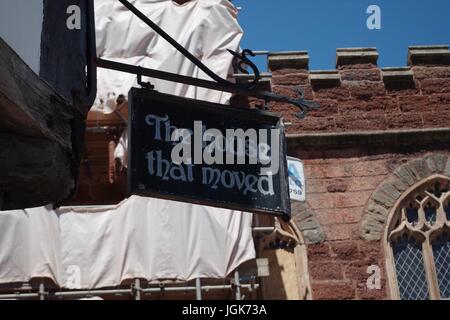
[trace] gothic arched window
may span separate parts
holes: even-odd
[[[393,298],[407,300],[450,299],[450,179],[440,176],[428,179],[401,198],[397,206],[392,213],[386,236],[388,259],[388,272]]]

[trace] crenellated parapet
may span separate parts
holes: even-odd
[[[272,74],[271,83],[274,92],[286,95],[291,93],[294,87],[300,87],[304,92],[306,98],[317,102],[323,107],[312,112],[303,120],[296,119],[294,115],[295,109],[287,104],[275,103],[272,108],[273,111],[282,113],[288,122],[292,123],[288,130],[290,133],[327,132],[341,133],[346,132],[401,130],[406,129],[450,128],[450,53],[449,46],[415,46],[409,47],[405,66],[380,68],[378,64],[379,54],[376,48],[342,48],[336,50],[336,68],[332,70],[310,70],[308,51],[270,53],[268,59],[269,70]]]

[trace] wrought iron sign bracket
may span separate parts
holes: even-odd
[[[152,69],[117,62],[103,59],[97,58],[96,62],[98,67],[129,73],[136,74],[138,78],[138,84],[147,89],[154,89],[153,85],[142,81],[142,76],[190,85],[225,92],[263,99],[266,103],[272,101],[287,103],[294,105],[301,110],[294,114],[299,118],[304,118],[309,110],[320,107],[316,103],[305,99],[302,90],[298,89],[299,98],[292,98],[267,91],[262,91],[258,89],[259,82],[261,78],[260,73],[257,67],[247,56],[256,56],[251,50],[246,49],[239,53],[228,50],[237,60],[238,69],[245,74],[249,74],[245,66],[249,67],[253,72],[254,78],[247,84],[242,84],[234,83],[220,77],[211,70],[198,59],[139,10],[127,0],[117,0],[141,20],[167,41],[175,48],[195,65],[209,76],[213,81],[196,78]]]
[[[137,83],[143,88],[150,90],[154,90],[155,87],[149,82],[144,82],[142,79],[142,69],[140,66],[137,75]]]

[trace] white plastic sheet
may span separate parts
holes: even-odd
[[[57,215],[48,207],[32,208],[32,209],[9,211],[0,211],[0,283],[25,282],[34,277],[44,277],[52,279],[57,283],[62,279],[60,277],[62,269],[60,256],[59,225]]]
[[[237,9],[227,0],[193,0],[181,5],[171,0],[135,0],[130,2],[159,26],[191,53],[222,78],[227,78],[232,72],[232,56],[226,49],[238,51],[242,35],[242,31],[236,19]],[[102,58],[163,71],[211,80],[207,75],[174,48],[164,39],[117,1],[113,0],[95,0],[96,20],[97,55]],[[98,95],[96,109],[105,112],[111,112],[114,99],[121,94],[127,95],[130,88],[137,85],[135,75],[104,69],[98,69]],[[218,103],[228,104],[231,94],[154,79],[150,79],[143,77],[143,81],[149,81],[155,85],[155,89],[162,92],[175,95]],[[102,99],[103,105],[99,104]]]
[[[251,226],[252,222],[252,214],[156,199],[133,196],[116,206],[96,209],[88,208],[63,208],[53,211],[46,207],[23,210],[0,212],[0,283],[24,282],[33,278],[48,277],[60,286],[75,289],[92,289],[118,285],[126,279],[141,278],[151,281],[168,279],[186,281],[198,278],[224,278],[242,263],[255,257]]]
[[[130,2],[221,78],[228,78],[232,73],[232,63],[233,57],[227,50],[238,51],[243,32],[237,21],[237,10],[229,0],[192,0],[181,5],[171,0],[134,0]],[[100,58],[188,76],[211,80],[208,76],[159,35],[116,0],[95,0],[97,53]],[[131,87],[137,86],[136,75],[98,68],[98,94],[93,110],[108,114],[114,111],[116,98],[122,93],[126,97]],[[174,95],[217,103],[228,104],[232,94],[177,83],[143,77],[143,81],[152,83],[158,91]],[[115,152],[115,158],[120,160],[123,166],[127,168],[127,139],[125,131]]]

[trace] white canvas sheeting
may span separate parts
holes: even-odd
[[[57,215],[53,213],[49,207],[41,207],[24,210],[6,211],[0,211],[0,283],[25,282],[34,277],[46,277],[58,282],[62,272],[60,254],[61,250],[59,238],[60,235],[58,219]]]
[[[193,0],[181,5],[171,0],[132,0],[130,2],[209,68],[219,76],[226,79],[233,73],[232,63],[233,57],[227,50],[238,51],[243,32],[237,20],[237,10],[229,0]],[[182,75],[211,80],[208,76],[159,35],[116,0],[95,0],[96,37],[97,41],[97,54],[100,58]],[[120,94],[127,95],[130,88],[137,85],[136,75],[99,68],[97,76],[97,98],[92,110],[104,113],[112,113],[115,108],[115,101]],[[159,92],[216,103],[228,104],[232,94],[177,83],[143,77],[143,81],[152,83]],[[123,166],[127,168],[127,138],[126,131],[122,134],[120,143],[115,151],[115,158],[120,160]]]
[[[0,212],[0,283],[24,282],[34,278],[48,277],[60,286],[75,289],[92,289],[118,285],[126,279],[141,278],[151,281],[169,279],[186,281],[198,278],[224,278],[244,261],[256,258],[252,235],[252,214],[156,199],[133,196],[116,206],[99,208],[64,208],[54,211],[47,207],[22,210]],[[73,275],[79,274],[79,282]]]
[[[239,51],[239,46],[243,32],[237,21],[237,10],[229,0],[193,0],[181,5],[171,0],[134,0],[130,2],[184,47],[218,75],[223,78],[227,78],[232,72],[232,63],[233,57],[227,50]],[[174,48],[164,39],[117,1],[113,0],[95,0],[96,20],[97,55],[101,58],[188,76],[211,80],[207,75]],[[107,113],[112,111],[115,99],[121,94],[127,96],[129,89],[133,86],[137,86],[136,75],[98,68],[98,95],[95,109]],[[169,94],[224,104],[229,102],[231,94],[155,79],[149,79],[144,76],[143,81],[150,81],[158,91]],[[100,104],[100,98],[104,103]]]

